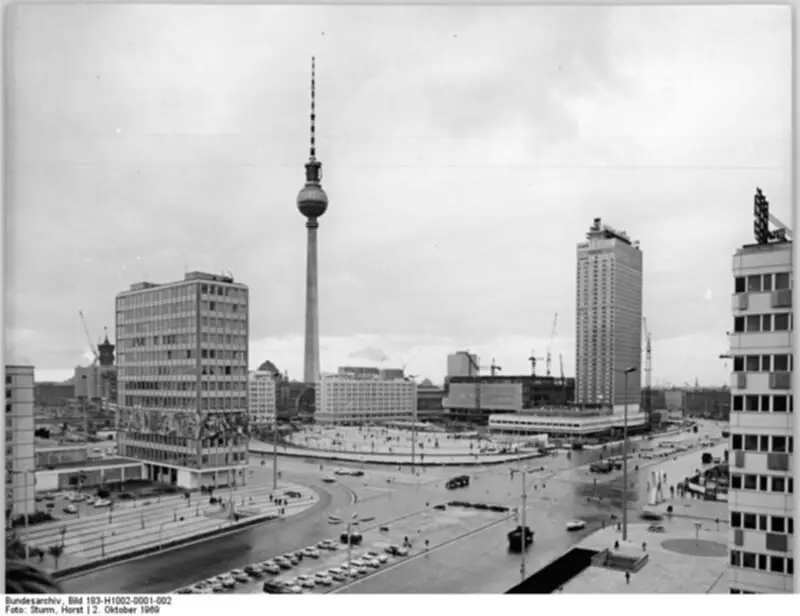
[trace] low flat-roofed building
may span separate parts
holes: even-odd
[[[526,410],[519,413],[490,414],[488,424],[490,431],[504,433],[541,433],[553,436],[580,436],[599,435],[621,430],[624,424],[624,417],[609,410],[582,410],[565,408]],[[643,429],[646,425],[646,414],[637,409],[628,413],[628,429],[632,431]]]

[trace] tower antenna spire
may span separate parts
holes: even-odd
[[[310,107],[311,111],[310,116],[310,160],[312,161],[316,160],[315,155],[316,155],[315,140],[315,122],[316,118],[315,111],[315,57],[312,55],[311,74],[311,102]]]

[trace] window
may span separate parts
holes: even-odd
[[[761,397],[760,395],[761,401],[761,405],[760,410],[763,412],[769,412],[770,410],[770,396],[768,395],[762,395]]]
[[[758,435],[744,435],[744,451],[758,451]]]
[[[735,277],[735,293],[743,293],[747,291],[746,278],[744,277]]]
[[[751,513],[743,513],[743,528],[748,529],[754,530],[757,528],[756,524],[757,520],[756,519],[756,515]]]
[[[789,273],[775,273],[775,284],[774,286],[775,290],[782,290],[790,288],[790,277]]]
[[[741,566],[745,568],[756,569],[756,556],[754,553],[746,552],[742,552],[742,562]]]
[[[777,372],[784,372],[789,370],[789,362],[788,355],[784,354],[779,355],[774,355],[773,370]]]
[[[761,331],[761,319],[760,315],[749,315],[745,317],[746,319],[746,332],[757,332]]]
[[[759,446],[759,450],[763,452],[769,452],[769,436],[763,435],[759,437],[760,442]]]
[[[759,554],[757,555],[758,559],[758,569],[763,571],[767,570],[767,561],[768,563],[767,555],[763,554]]]
[[[745,359],[743,356],[734,356],[733,361],[733,372],[744,372]]]
[[[740,528],[742,525],[742,512],[732,511],[730,515],[731,522],[730,523],[733,528]]]
[[[794,575],[793,564],[793,558],[787,558],[786,561],[786,573],[790,575]]]
[[[12,376],[10,375],[6,375],[5,378],[5,383],[8,385],[12,384]]]
[[[769,372],[771,369],[771,355],[761,355],[761,371],[765,372]]]
[[[758,475],[759,485],[759,491],[768,491],[768,481],[769,477],[768,476],[760,475],[759,477]]]
[[[778,533],[785,533],[786,531],[785,518],[781,516],[771,516],[771,531]]]
[[[774,331],[789,331],[789,313],[780,313],[774,315]]]
[[[760,292],[762,289],[762,279],[760,275],[752,275],[747,277],[747,288],[748,292]]]
[[[732,434],[732,450],[742,450],[742,446],[743,440],[741,434]]]
[[[787,412],[787,396],[783,395],[774,395],[773,398],[772,410],[775,412]]]
[[[740,395],[734,395],[732,401],[732,411],[743,411],[744,406],[743,399],[744,397]]]
[[[741,566],[741,557],[742,553],[737,550],[730,550],[730,562],[731,566],[737,567]]]
[[[760,361],[760,357],[756,355],[746,356],[746,371],[751,372],[755,372],[759,371],[761,362]]]
[[[749,475],[744,475],[744,479],[743,486],[744,484],[744,489],[749,490],[757,490],[757,482],[756,475],[752,475],[748,474]]]
[[[743,482],[742,481],[742,475],[738,474],[731,474],[731,489],[740,490],[742,489]]]
[[[770,274],[765,274],[763,277],[763,283],[762,290],[766,292],[772,290],[772,275]]]
[[[772,476],[772,492],[778,492],[782,493],[786,491],[786,483],[784,477]]]
[[[772,452],[779,453],[787,453],[787,437],[783,436],[772,436]]]
[[[770,572],[783,573],[784,571],[784,558],[777,556],[770,556]]]
[[[745,410],[751,412],[759,410],[759,396],[753,395],[746,395],[745,398]]]
[[[744,317],[734,317],[734,333],[741,333],[745,331],[745,321]]]
[[[768,332],[773,330],[772,323],[772,315],[762,315],[762,320],[761,331]]]
[[[763,531],[767,531],[768,529],[768,516],[764,515],[759,515],[759,530]]]

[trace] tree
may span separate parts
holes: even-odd
[[[65,549],[63,545],[59,544],[49,546],[47,550],[50,556],[54,559],[55,569],[58,569],[58,562],[60,558],[63,554]]]

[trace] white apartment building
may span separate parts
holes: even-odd
[[[603,224],[600,218],[596,218],[587,235],[587,240],[577,245],[576,304],[576,374],[575,397],[577,403],[618,407],[627,403],[633,408],[640,407],[641,391],[642,306],[642,253],[637,242],[632,242],[627,235]],[[626,392],[624,370],[634,366],[637,370],[629,375]]]
[[[793,465],[794,425],[792,386],[793,359],[792,348],[793,313],[792,308],[792,242],[778,241],[744,246],[733,257],[735,292],[732,298],[733,330],[729,332],[730,352],[733,363],[730,427],[730,463],[731,483],[729,496],[730,528],[729,544],[731,593],[793,593],[794,505]]]
[[[403,379],[385,380],[370,378],[361,379],[336,375],[322,377],[316,385],[316,407],[315,418],[318,423],[357,424],[390,420],[408,420],[414,418],[417,402],[417,388],[413,381]]]
[[[268,425],[272,425],[276,417],[276,382],[272,373],[264,371],[251,371],[249,377],[248,390],[250,421],[254,426],[263,427]]]
[[[33,366],[5,365],[5,433],[6,509],[10,511],[12,517],[35,514],[35,476],[34,399],[34,370]]]
[[[480,372],[479,368],[480,364],[480,360],[478,356],[465,351],[460,351],[447,356],[447,377],[463,377],[478,376]]]
[[[245,481],[249,435],[248,412],[248,288],[231,277],[191,271],[182,281],[165,284],[138,283],[116,297],[116,319],[118,410],[117,421],[119,454],[144,462],[148,479],[190,488],[206,485],[229,485],[240,477]]]

